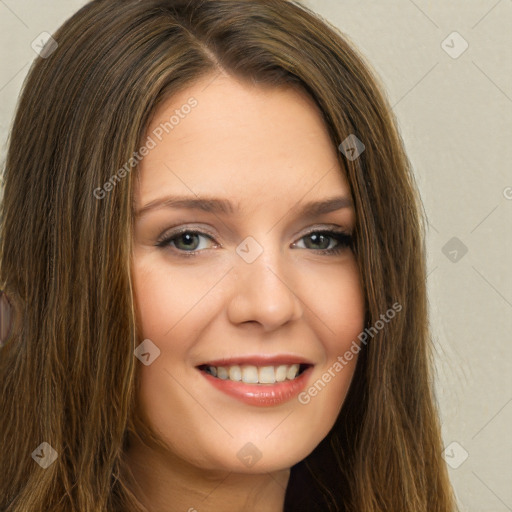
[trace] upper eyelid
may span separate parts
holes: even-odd
[[[185,232],[195,232],[201,234],[205,234],[212,237],[218,236],[211,230],[202,226],[197,227],[195,226],[176,226],[165,231],[161,236],[161,238],[164,237],[178,235]],[[316,225],[306,229],[306,232],[301,236],[304,236],[312,232],[321,231],[334,231],[343,232],[348,234],[352,234],[352,229],[343,226],[331,224],[326,224],[324,225]]]

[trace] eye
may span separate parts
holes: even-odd
[[[172,233],[169,235],[165,235],[165,237],[157,242],[156,246],[163,248],[170,246],[175,248],[179,251],[193,254],[197,251],[208,247],[201,247],[198,243],[199,238],[206,238],[212,241],[214,241],[213,237],[202,232],[185,228],[177,233]]]
[[[312,241],[313,248],[310,243],[306,243],[306,249],[312,249],[318,251],[322,254],[339,254],[345,249],[352,246],[352,235],[349,234],[343,231],[327,230],[315,230],[317,231],[312,231],[302,237],[301,240],[308,240]],[[315,245],[319,245],[322,247],[315,247]],[[331,245],[334,240],[334,246]]]

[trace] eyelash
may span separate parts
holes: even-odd
[[[324,255],[330,255],[332,256],[340,254],[344,249],[352,247],[353,241],[353,236],[344,231],[324,229],[326,230],[314,230],[309,232],[302,236],[300,240],[312,235],[326,235],[330,238],[337,240],[338,244],[335,248],[327,249],[308,249]],[[184,234],[201,235],[206,237],[213,241],[215,241],[212,235],[198,230],[187,228],[183,228],[178,231],[162,237],[157,241],[156,246],[160,248],[165,249],[169,247],[171,242],[177,239]],[[202,250],[186,251],[171,247],[171,249],[178,251],[178,255],[184,257],[191,257],[196,256]]]

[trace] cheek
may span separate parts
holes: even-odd
[[[317,281],[319,285],[313,288],[310,307],[322,321],[324,325],[322,332],[326,333],[323,342],[327,356],[331,358],[345,350],[364,328],[365,312],[365,303],[363,290],[355,258],[353,257],[333,272],[330,268],[330,273],[318,277]]]
[[[142,255],[136,254],[132,275],[135,306],[137,319],[141,337],[153,339],[157,337],[157,333],[162,331],[164,318],[160,313],[162,301],[166,299],[165,295],[166,283],[165,274],[158,273],[153,264],[150,258],[144,259]]]
[[[329,273],[315,275],[316,282],[321,283],[309,295],[311,302],[306,305],[311,309],[310,322],[316,325],[315,329],[323,348],[323,360],[315,369],[308,387],[299,395],[298,400],[302,407],[299,411],[310,435],[310,441],[312,445],[329,432],[338,417],[353,377],[360,349],[359,334],[364,330],[365,312],[365,300],[355,257],[334,271],[329,267]]]
[[[192,276],[185,272],[174,271],[170,267],[152,259],[148,259],[135,265],[133,273],[133,281],[137,320],[140,328],[140,336],[161,342],[171,336],[176,339],[175,332],[186,322],[180,321],[198,300],[202,293],[202,287],[197,277]]]

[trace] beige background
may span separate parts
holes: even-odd
[[[428,240],[429,262],[428,279],[432,327],[436,342],[438,378],[437,387],[442,416],[446,458],[462,511],[503,512],[512,510],[512,366],[511,362],[512,300],[512,29],[512,0],[441,1],[413,0],[304,0],[306,4],[347,34],[374,67],[382,81],[398,118],[403,139],[413,164],[430,225]],[[30,43],[43,31],[51,33],[86,1],[75,0],[0,0],[1,69],[0,74],[0,130],[1,164],[4,162],[7,135],[22,82],[35,55]],[[468,48],[457,56],[466,44]]]

